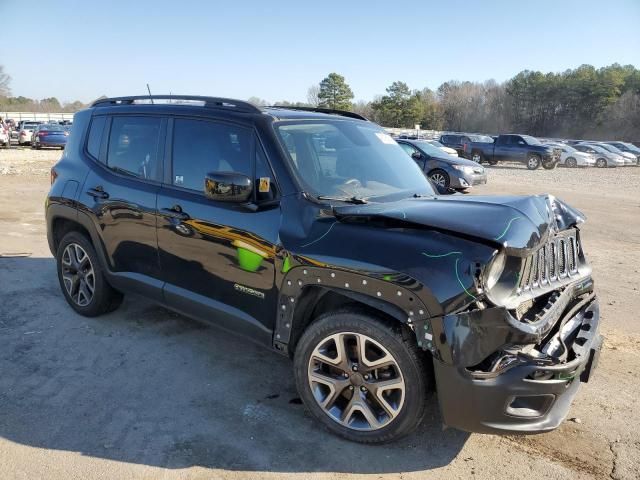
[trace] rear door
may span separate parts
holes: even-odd
[[[90,209],[98,232],[100,232],[107,256],[110,270],[123,281],[131,282],[128,288],[153,296],[161,293],[160,271],[158,258],[156,225],[157,217],[156,203],[162,177],[166,120],[155,116],[118,115],[114,116],[94,116],[90,127],[86,153],[96,161],[95,167],[91,168],[81,192],[80,201]]]
[[[158,195],[158,238],[162,276],[165,281],[164,297],[167,304],[187,314],[244,334],[270,345],[277,298],[275,286],[275,258],[280,222],[280,210],[278,205],[273,205],[276,193],[275,180],[254,131],[250,126],[202,119],[177,118],[170,121],[169,129],[172,140],[166,165],[165,182]],[[204,175],[213,172],[237,172],[248,176],[254,180],[254,200],[256,204],[272,203],[271,207],[253,210],[245,206],[210,200],[204,194]]]

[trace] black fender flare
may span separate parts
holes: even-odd
[[[430,318],[441,313],[429,310],[426,305],[434,302],[424,301],[425,287],[407,275],[399,274],[402,282],[384,279],[382,275],[367,275],[362,273],[327,267],[307,266],[296,266],[288,271],[283,280],[278,301],[278,310],[273,340],[275,349],[287,353],[294,325],[294,314],[305,288],[312,286],[334,291],[383,312],[405,324],[415,333],[418,344],[423,350],[434,350],[432,329]]]
[[[67,220],[81,225],[88,233],[95,249],[98,255],[101,266],[107,272],[111,271],[107,257],[105,253],[106,250],[100,236],[96,230],[95,224],[87,214],[72,206],[58,203],[52,203],[47,206],[46,218],[47,216],[47,233],[49,248],[54,256],[57,254],[54,247],[53,226],[56,220],[61,219]]]

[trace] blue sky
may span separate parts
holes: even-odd
[[[411,88],[436,87],[446,80],[505,80],[522,70],[561,71],[587,63],[599,67],[616,62],[640,67],[640,0],[472,1],[312,1],[240,1],[230,2],[178,0],[111,1],[33,0],[25,11],[18,1],[0,0],[0,18],[9,19],[20,13],[20,21],[3,21],[0,63],[12,77],[12,94],[38,98],[54,96],[64,101],[79,99],[86,102],[103,94],[110,96],[145,93],[145,83],[150,82],[153,93],[176,93],[226,96],[238,98],[257,96],[273,102],[280,100],[305,101],[308,87],[333,71],[345,76],[357,99],[371,99],[396,80],[406,81]]]

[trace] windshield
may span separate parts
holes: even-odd
[[[414,141],[412,143],[425,153],[430,156],[439,157],[444,157],[449,155],[441,149],[433,145],[429,142],[421,141]]]
[[[526,135],[521,135],[522,139],[529,145],[542,145],[542,143],[537,139],[533,137]]]
[[[622,155],[623,153],[621,150],[614,146],[609,144],[599,144],[599,146],[611,152],[616,153]]]
[[[590,148],[600,153],[610,153],[605,149],[598,145],[587,144],[583,144],[580,146]]]
[[[361,122],[323,120],[280,122],[276,124],[276,130],[283,146],[288,153],[295,173],[305,190],[315,196],[346,198],[356,197],[361,198],[379,197],[375,200],[405,198],[414,194],[433,195],[434,192],[428,180],[412,158],[385,132],[373,124]]]
[[[623,142],[623,146],[624,145],[630,150],[634,152],[640,152],[640,148],[637,147],[633,144],[627,142]]]

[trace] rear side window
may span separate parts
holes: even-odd
[[[102,116],[97,116],[92,119],[90,127],[89,132],[87,143],[87,150],[90,155],[95,159],[99,159],[99,157],[101,142],[103,132],[106,121],[106,117]]]
[[[235,125],[188,119],[176,119],[174,122],[172,180],[173,185],[198,191],[203,191],[205,175],[211,172],[236,172],[253,177],[253,168],[251,158],[252,132],[248,129]]]
[[[143,179],[156,180],[160,179],[159,145],[161,122],[161,118],[128,116],[126,117],[113,117],[110,134],[107,161],[108,167],[118,172],[135,176]]]

